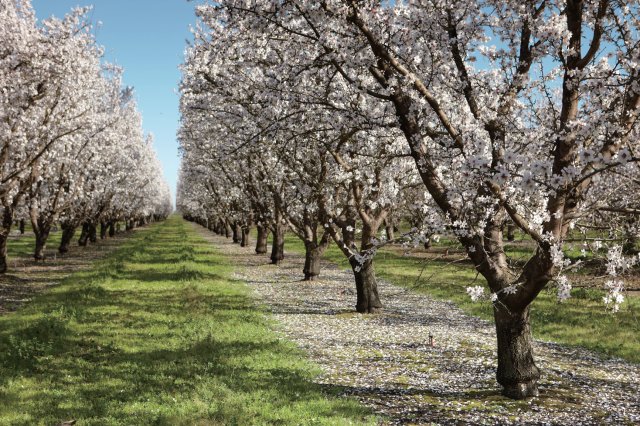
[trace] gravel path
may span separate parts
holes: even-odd
[[[379,413],[387,424],[500,424],[545,425],[640,424],[640,372],[637,365],[618,360],[604,360],[592,352],[537,340],[535,348],[536,361],[542,372],[540,387],[541,396],[524,401],[512,401],[501,396],[495,378],[495,334],[492,324],[465,314],[452,304],[407,291],[380,280],[379,287],[385,311],[379,315],[362,315],[354,313],[355,298],[352,274],[329,264],[324,265],[319,281],[308,283],[300,281],[304,257],[290,253],[280,267],[269,265],[267,257],[255,255],[251,249],[239,247],[198,227],[203,236],[213,243],[237,265],[236,274],[254,290],[256,299],[270,307],[277,322],[278,331],[286,338],[296,342],[325,371],[316,381],[331,386],[339,386],[344,394],[351,395]],[[434,336],[435,346],[427,345],[430,332]]]

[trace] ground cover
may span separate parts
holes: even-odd
[[[597,289],[581,288],[573,290],[571,299],[563,303],[558,303],[555,289],[550,287],[542,292],[533,303],[531,314],[532,329],[535,338],[594,350],[606,356],[619,357],[636,363],[640,362],[640,297],[628,296],[617,314],[613,314],[605,310],[602,301],[603,291]],[[472,302],[464,289],[469,286],[485,285],[482,276],[478,276],[462,253],[457,253],[444,243],[436,245],[426,253],[422,250],[407,252],[397,247],[384,248],[377,253],[375,260],[376,275],[396,285],[429,295],[439,300],[448,300],[453,302],[465,312],[489,320],[493,319],[492,304]],[[333,243],[323,257],[345,269],[349,268],[348,261]],[[304,254],[304,247],[301,241],[292,234],[287,234],[285,249]],[[522,250],[515,243],[511,249],[516,257]]]
[[[386,424],[562,425],[569,424],[593,425],[608,424],[632,425],[640,423],[640,396],[637,391],[640,381],[636,364],[613,358],[608,359],[588,350],[555,343],[537,341],[533,344],[536,363],[540,368],[539,396],[519,401],[504,397],[496,380],[496,338],[493,323],[465,313],[452,302],[437,300],[431,296],[394,285],[385,279],[378,279],[385,306],[384,312],[372,316],[354,313],[355,296],[350,272],[330,263],[324,264],[321,276],[314,282],[299,281],[305,257],[290,250],[282,263],[276,267],[270,264],[265,256],[256,256],[249,247],[243,248],[223,238],[211,235],[211,240],[235,263],[238,277],[248,282],[258,300],[266,301],[278,323],[278,329],[305,350],[311,358],[322,366],[324,374],[317,379],[321,384],[342,385],[344,394],[354,396],[383,416]],[[435,340],[432,346],[428,341],[431,334]]]
[[[0,317],[0,424],[55,424],[73,419],[82,425],[139,424],[365,424],[374,422],[367,411],[353,400],[335,397],[333,387],[312,384],[310,380],[319,372],[294,345],[283,340],[271,330],[273,324],[262,308],[253,302],[244,283],[232,278],[232,265],[194,232],[191,225],[174,215],[166,222],[138,231],[117,250],[88,270],[72,274],[60,284],[41,294],[17,312]]]

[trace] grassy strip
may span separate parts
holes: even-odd
[[[333,389],[326,389],[309,382],[318,372],[291,343],[283,342],[270,329],[272,324],[261,308],[255,306],[248,296],[246,286],[232,278],[230,260],[214,250],[185,222],[174,216],[164,223],[140,231],[115,252],[88,271],[75,273],[57,287],[42,295],[17,313],[0,318],[0,424],[54,424],[74,418],[82,425],[149,424],[183,425],[202,424],[366,424],[374,421],[367,411],[352,400],[335,398]]]
[[[572,292],[572,298],[562,304],[557,301],[555,290],[551,288],[543,291],[534,302],[531,315],[533,334],[539,339],[588,348],[607,356],[619,357],[636,363],[640,363],[640,297],[627,297],[619,312],[615,314],[606,311],[602,302],[603,292],[598,290],[576,289]],[[492,321],[493,317],[493,309],[490,303],[473,303],[465,292],[466,287],[476,285],[485,285],[482,276],[476,277],[476,273],[470,264],[460,263],[451,263],[450,259],[427,260],[398,254],[388,249],[378,251],[375,260],[375,267],[377,275],[399,286],[411,288],[440,300],[450,300],[467,313]],[[324,257],[345,269],[349,269],[348,262],[336,246],[331,245]],[[301,241],[292,234],[288,234],[285,249],[304,254],[304,247]]]

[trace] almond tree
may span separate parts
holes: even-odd
[[[638,5],[636,1],[492,1],[466,0],[453,2],[438,0],[392,4],[371,0],[247,2],[229,0],[200,8],[216,26],[254,35],[259,56],[268,59],[274,43],[280,44],[284,33],[292,54],[278,58],[283,67],[271,74],[294,81],[299,77],[288,72],[295,61],[298,67],[329,67],[344,84],[344,100],[356,91],[391,108],[424,185],[442,214],[443,222],[457,237],[492,293],[498,344],[497,378],[507,396],[521,398],[536,395],[539,372],[533,360],[529,314],[531,302],[552,281],[564,282],[561,272],[566,263],[561,250],[573,222],[588,212],[583,199],[595,176],[620,164],[618,154],[626,149],[632,153],[637,134],[638,78]],[[507,262],[502,233],[506,224],[512,222],[535,243],[528,261],[520,270]],[[243,45],[233,58],[237,60],[249,54]]]
[[[0,272],[6,272],[6,241],[17,209],[27,210],[36,236],[35,259],[42,259],[50,229],[63,216],[63,242],[59,251],[64,252],[78,222],[99,217],[118,201],[129,210],[127,217],[156,215],[164,218],[170,211],[169,191],[161,177],[161,170],[149,143],[140,138],[130,139],[126,129],[137,125],[142,136],[141,123],[134,109],[128,108],[130,95],[127,90],[122,91],[118,69],[101,63],[102,49],[95,42],[87,16],[88,9],[75,9],[62,19],[50,18],[37,25],[29,0],[0,0],[0,148],[0,199],[2,203],[3,224],[0,233]],[[95,215],[90,202],[106,196]],[[104,189],[103,181],[109,181],[112,187]],[[130,161],[121,155],[130,155]]]

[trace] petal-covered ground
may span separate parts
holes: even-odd
[[[589,351],[536,340],[535,353],[537,365],[541,369],[540,396],[523,401],[515,401],[502,397],[495,379],[496,357],[495,331],[492,324],[465,314],[452,304],[431,299],[380,280],[378,284],[385,311],[378,315],[362,315],[355,313],[355,287],[351,273],[325,263],[319,281],[301,282],[304,258],[291,252],[280,266],[269,265],[267,257],[254,254],[252,248],[244,248],[200,229],[237,267],[236,275],[248,282],[258,300],[270,307],[277,321],[277,329],[287,338],[294,341],[308,353],[309,357],[322,366],[324,374],[317,379],[321,383],[343,386],[345,394],[353,395],[385,418],[387,424],[547,424],[551,425],[640,424],[640,375],[637,365],[614,359],[605,359]],[[430,333],[434,338],[434,347],[428,344]]]

